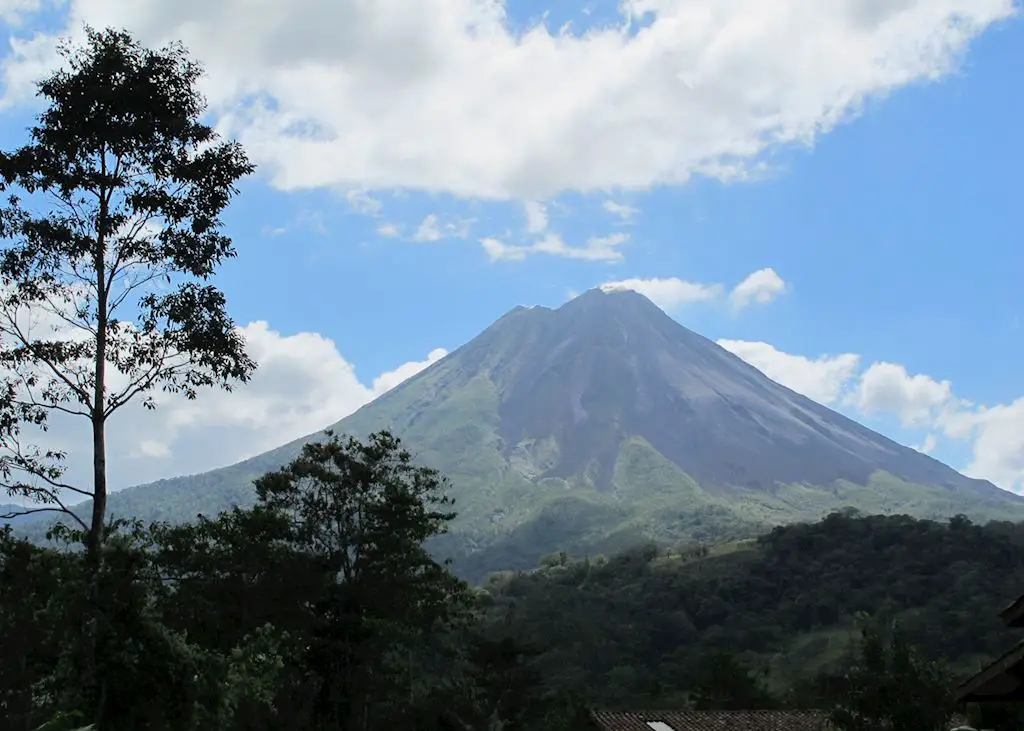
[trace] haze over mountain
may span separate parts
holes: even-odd
[[[552,550],[607,551],[641,540],[706,541],[746,536],[772,525],[816,518],[847,505],[872,513],[902,513],[940,519],[962,512],[975,518],[1024,517],[1024,498],[961,474],[930,457],[895,442],[779,384],[713,342],[681,326],[643,296],[634,292],[592,290],[556,309],[517,307],[461,348],[330,428],[359,436],[384,428],[398,434],[421,461],[449,475],[459,515],[454,531],[437,545],[439,551],[455,556],[465,574],[478,577],[484,570],[533,566],[540,555]],[[178,521],[254,499],[250,480],[289,461],[314,434],[238,464],[200,475],[165,480],[115,493],[110,502],[112,513]]]

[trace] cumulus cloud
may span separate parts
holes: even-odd
[[[413,237],[414,241],[421,242],[431,242],[438,241],[442,236],[440,229],[438,227],[436,214],[428,214],[423,220],[417,229]]]
[[[724,285],[717,283],[708,284],[687,281],[677,277],[666,278],[633,278],[606,282],[600,285],[601,289],[610,290],[630,289],[644,295],[664,309],[668,309],[690,302],[719,300],[726,292]],[[752,273],[731,291],[730,298],[736,308],[741,309],[751,303],[765,304],[770,302],[777,296],[786,291],[787,285],[772,269],[766,268]]]
[[[861,358],[855,354],[824,355],[814,358],[785,353],[764,342],[721,339],[717,341],[719,345],[749,363],[773,380],[807,397],[826,405],[837,402],[856,374]]]
[[[431,243],[451,238],[466,238],[474,219],[457,219],[441,222],[438,214],[430,213],[423,218],[413,234],[411,241],[419,243]],[[388,224],[384,227],[377,227],[378,234],[389,236],[399,236],[398,227],[392,224]]]
[[[480,244],[491,261],[523,261],[528,255],[541,254],[579,260],[613,262],[621,260],[623,256],[619,248],[631,238],[626,234],[616,233],[605,236],[590,237],[583,246],[573,246],[566,244],[558,233],[548,232],[534,242],[527,244],[508,244],[496,238],[488,237],[480,239]]]
[[[1003,487],[1024,491],[1024,398],[1019,398],[1010,403],[945,415],[942,422],[948,436],[968,438],[973,441],[972,459],[964,471],[967,475],[988,479]]]
[[[211,389],[203,390],[194,402],[172,394],[156,394],[158,409],[150,412],[134,401],[114,414],[108,423],[108,465],[111,488],[117,489],[172,476],[201,472],[236,462],[327,427],[442,358],[447,351],[435,348],[424,360],[406,363],[377,376],[367,386],[331,340],[311,331],[284,335],[260,320],[243,328],[249,354],[260,364],[252,380],[229,393]],[[68,483],[89,484],[90,438],[89,423],[83,418],[54,415],[49,433],[33,435],[33,442],[68,451]]]
[[[623,222],[630,223],[639,212],[639,209],[624,203],[619,203],[612,200],[606,200],[603,204],[603,209],[607,212],[617,217]]]
[[[926,436],[922,444],[916,447],[916,449],[924,454],[931,454],[937,446],[937,437],[933,434],[929,433]]]
[[[449,352],[441,347],[431,351],[423,361],[408,362],[391,371],[384,372],[373,380],[372,391],[375,397],[383,394],[446,356]]]
[[[921,426],[934,423],[953,399],[952,384],[948,381],[937,381],[924,374],[910,375],[903,365],[884,362],[873,363],[862,375],[856,393],[850,395],[850,400],[865,414],[885,412],[897,415],[904,426]]]
[[[1004,489],[1024,492],[1024,398],[990,407],[976,405],[957,396],[950,382],[922,374],[912,374],[902,365],[879,361],[858,373],[860,358],[854,354],[809,358],[780,351],[767,343],[719,339],[718,344],[756,367],[772,379],[820,403],[847,406],[868,417],[881,415],[895,417],[904,427],[929,430],[917,450],[929,455],[938,447],[938,432],[946,438],[968,443],[972,454],[967,465],[959,465],[965,474],[990,481]]]
[[[548,218],[547,209],[545,205],[536,201],[524,201],[524,212],[527,223],[527,232],[533,234],[541,233],[548,227]]]
[[[25,15],[36,12],[42,7],[42,0],[0,0],[0,20],[10,25],[19,25]]]
[[[351,209],[355,212],[371,216],[379,214],[383,207],[383,203],[378,199],[374,198],[362,190],[352,189],[345,192],[345,198]]]
[[[787,286],[780,276],[771,268],[763,268],[752,273],[748,276],[733,289],[730,296],[733,306],[737,309],[741,309],[753,303],[766,304],[770,302],[780,295],[786,292]]]
[[[645,296],[660,307],[667,309],[687,303],[713,300],[721,297],[725,289],[719,284],[706,284],[691,282],[674,277],[643,279],[636,278],[607,282],[599,286],[605,291],[628,290],[635,291]]]
[[[1015,13],[1015,0],[842,0],[739,0],[724,5],[716,0],[627,0],[621,4],[622,19],[578,33],[536,25],[511,29],[503,0],[378,0],[374,1],[265,0],[257,13],[246,0],[207,3],[154,0],[68,0],[64,34],[79,35],[82,25],[125,27],[149,46],[180,38],[210,71],[204,89],[220,129],[239,138],[279,188],[352,187],[367,190],[411,188],[471,197],[546,200],[561,192],[636,189],[683,182],[696,173],[733,180],[759,165],[761,153],[779,144],[808,143],[858,112],[866,99],[949,73],[970,43],[990,25]],[[24,99],[34,80],[53,63],[53,38],[42,34],[15,42],[3,69],[7,104]],[[31,0],[8,0],[7,9],[32,9]],[[244,17],[246,32],[224,33]]]

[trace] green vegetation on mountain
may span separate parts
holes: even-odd
[[[943,520],[960,513],[980,522],[995,518],[1024,519],[1024,498],[962,475],[923,454],[897,444],[785,388],[710,341],[680,326],[639,294],[592,291],[557,309],[514,309],[466,345],[332,427],[335,432],[362,437],[385,428],[399,436],[420,461],[446,473],[458,513],[450,533],[430,543],[435,555],[453,559],[457,573],[473,581],[494,569],[532,568],[543,554],[561,549],[574,556],[618,551],[650,540],[665,543],[718,542],[756,536],[777,525],[818,519],[847,505],[872,514],[901,514]],[[109,501],[114,515],[184,523],[234,505],[253,505],[252,480],[287,463],[320,434],[313,434],[238,464],[201,475],[177,478],[121,491]]]
[[[817,675],[838,675],[857,633],[856,618],[864,612],[886,622],[897,620],[909,639],[927,658],[948,660],[959,674],[968,673],[1019,639],[998,620],[998,611],[1024,591],[1024,524],[1005,522],[976,525],[961,516],[945,524],[899,516],[859,516],[850,511],[829,515],[824,521],[780,527],[757,539],[716,546],[639,547],[614,556],[573,560],[563,555],[546,556],[541,567],[527,572],[498,572],[486,581],[491,621],[520,640],[545,649],[539,663],[559,689],[599,697],[624,707],[660,707],[672,704],[682,690],[694,685],[705,658],[726,653],[763,677],[768,688],[777,693],[813,681]]]
[[[839,507],[853,507],[867,514],[907,514],[941,521],[959,513],[981,522],[993,519],[1024,519],[1024,505],[993,498],[961,496],[939,487],[914,484],[882,472],[874,473],[864,486],[842,481],[827,487],[802,484],[778,485],[773,492],[734,488],[729,490],[704,488],[638,436],[624,441],[614,467],[614,492],[600,493],[591,485],[553,478],[532,481],[523,475],[537,470],[545,450],[538,444],[530,455],[525,448],[508,461],[502,458],[495,433],[487,428],[489,412],[485,408],[463,413],[457,420],[443,409],[430,409],[411,425],[402,422],[408,402],[402,396],[419,390],[401,389],[340,423],[353,434],[367,434],[379,428],[396,426],[421,462],[438,466],[450,478],[450,493],[459,511],[450,534],[431,542],[437,555],[454,560],[457,573],[475,582],[492,570],[530,568],[545,554],[562,550],[573,556],[617,552],[648,541],[671,544],[694,542],[713,543],[757,536],[777,525],[818,520]],[[212,515],[231,505],[252,506],[255,496],[251,480],[283,463],[301,447],[297,442],[233,467],[192,477],[164,481],[114,494],[110,506],[115,515],[176,522],[189,522],[198,514]],[[461,396],[485,406],[480,390]],[[444,424],[473,424],[449,433]]]
[[[587,707],[806,708],[829,709],[841,729],[920,718],[924,728],[940,731],[950,716],[953,682],[1002,650],[1011,639],[995,613],[1024,587],[1024,526],[1004,521],[978,526],[961,516],[943,524],[900,516],[862,517],[849,510],[816,523],[779,527],[760,538],[717,545],[642,546],[611,556],[573,560],[563,553],[547,556],[536,570],[495,573],[473,590],[428,555],[424,542],[443,533],[452,520],[441,474],[417,464],[391,435],[380,433],[363,442],[337,439],[307,446],[296,461],[257,480],[258,505],[181,526],[116,523],[109,530],[101,569],[95,661],[85,677],[78,620],[88,567],[80,552],[53,550],[0,534],[0,730],[34,728],[54,716],[96,723],[98,731],[178,730],[451,728],[456,729],[570,729]],[[63,536],[74,544],[85,536],[81,531]]]

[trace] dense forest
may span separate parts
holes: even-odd
[[[947,660],[955,674],[969,673],[1020,639],[1000,622],[997,612],[1024,591],[1024,525],[994,522],[981,527],[959,516],[946,524],[900,516],[864,516],[849,511],[832,514],[822,522],[777,528],[757,540],[714,546],[663,548],[647,544],[614,556],[576,560],[550,555],[536,571],[492,575],[487,582],[487,615],[521,641],[545,648],[539,660],[551,683],[623,706],[658,707],[677,699],[681,690],[692,687],[709,658],[728,656],[756,673],[775,692],[839,673],[858,635],[857,618],[865,613],[886,624],[897,620],[907,637],[927,658]]]
[[[256,481],[258,504],[182,526],[117,522],[108,525],[95,594],[87,591],[90,571],[80,532],[60,528],[54,537],[67,548],[41,547],[5,532],[0,540],[0,729],[70,728],[83,721],[104,729],[305,729],[376,728],[543,729],[578,728],[586,708],[819,708],[836,713],[866,694],[866,682],[885,698],[885,682],[906,683],[890,669],[915,673],[921,692],[899,702],[940,712],[935,728],[951,715],[954,682],[1016,639],[998,623],[997,611],[1024,588],[1024,526],[1001,522],[980,526],[958,516],[947,523],[839,512],[816,524],[781,527],[754,541],[715,546],[640,547],[609,557],[548,556],[535,571],[492,574],[484,586],[467,586],[425,550],[424,541],[443,532],[454,515],[441,474],[415,463],[396,438],[382,432],[363,442],[336,438],[306,447],[300,459]],[[865,646],[888,648],[871,656],[881,667],[865,672]]]

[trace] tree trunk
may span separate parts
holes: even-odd
[[[108,297],[105,261],[106,257],[106,232],[108,213],[108,191],[101,189],[96,244],[93,254],[93,262],[96,278],[96,345],[94,367],[93,401],[91,407],[91,418],[93,442],[93,507],[89,533],[86,544],[87,555],[90,570],[98,571],[100,566],[100,551],[102,543],[106,511],[107,491],[106,475],[105,410],[106,361],[108,312]],[[102,171],[106,175],[105,150],[102,159]]]
[[[94,401],[92,422],[93,450],[93,502],[90,528],[86,541],[87,559],[91,571],[98,571],[100,564],[100,550],[102,545],[107,501],[106,466],[105,419],[103,413],[103,387],[105,363],[98,359],[96,366],[96,396]]]
[[[102,641],[102,594],[99,584],[103,566],[102,553],[106,505],[105,423],[102,412],[102,396],[100,396],[100,411],[94,410],[92,422],[93,430],[94,499],[90,529],[86,537],[86,554],[85,559],[86,577],[82,640],[84,655],[83,687],[86,691],[86,697],[94,697],[95,709],[92,719],[96,729],[103,729],[103,720],[106,697],[106,683],[104,669],[99,667],[98,656]],[[97,366],[97,394],[102,394],[101,388],[103,367],[102,360]]]
[[[101,195],[99,219],[97,223],[97,238],[93,262],[96,275],[97,295],[96,348],[94,356],[94,383],[92,403],[90,408],[93,443],[93,504],[89,530],[85,540],[86,560],[86,596],[83,634],[86,675],[84,683],[95,695],[96,706],[93,721],[96,728],[102,730],[106,693],[105,673],[98,665],[98,653],[103,641],[102,635],[103,599],[99,584],[103,565],[102,551],[104,540],[107,495],[105,423],[106,362],[108,311],[108,296],[105,265],[105,231],[107,223],[107,199],[104,191]]]

